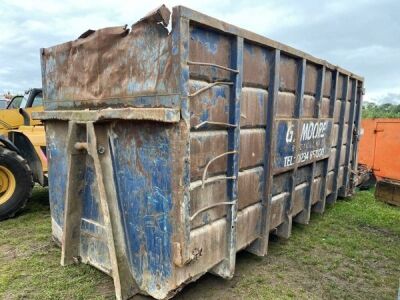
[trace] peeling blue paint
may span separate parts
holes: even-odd
[[[61,227],[63,227],[64,219],[63,220],[64,212],[64,201],[66,193],[66,189],[67,167],[67,162],[65,157],[67,157],[65,141],[64,139],[52,139],[47,145],[47,149],[49,161],[48,167],[49,177],[48,176],[49,184],[49,194],[52,216],[55,222]]]
[[[265,94],[261,92],[259,92],[258,94],[257,92],[258,105],[261,111],[263,109],[264,105],[264,98]]]
[[[95,188],[96,182],[94,182],[94,172],[92,164],[90,163],[91,159],[87,159],[86,166],[86,170],[84,179],[85,185],[83,191],[83,199],[84,197],[83,206],[82,217],[86,219],[91,220],[102,223],[103,221],[102,214],[99,213],[99,204],[97,200],[96,190]]]
[[[136,92],[136,91],[140,91],[143,84],[143,82],[141,82],[139,83],[133,80],[131,80],[128,82],[127,89],[128,93],[131,93],[129,94]]]
[[[206,108],[204,111],[203,109],[201,116],[200,115],[200,120],[201,122],[208,121],[209,119],[209,112]]]
[[[167,129],[162,127],[146,126],[137,127],[132,123],[127,124],[118,124],[114,129],[114,137],[111,141],[113,152],[113,163],[116,180],[118,198],[126,239],[128,243],[131,266],[133,272],[140,285],[145,274],[149,272],[154,283],[160,282],[171,275],[171,256],[172,228],[170,221],[170,214],[172,207],[171,169],[170,140]]]
[[[210,219],[209,214],[208,212],[204,212],[202,218],[202,220],[204,224],[205,225],[210,223]]]
[[[220,86],[214,89],[213,88],[214,92],[216,98],[222,97],[220,98],[226,98],[226,94],[225,89],[227,88]]]
[[[244,43],[244,51],[245,51],[251,54],[251,56],[254,52],[253,47],[254,46],[248,43]]]
[[[215,32],[205,30],[201,28],[197,27],[192,27],[190,33],[193,40],[202,44],[206,47],[205,48],[209,53],[216,54],[218,49],[218,45],[220,41],[221,35]]]

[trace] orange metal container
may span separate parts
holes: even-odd
[[[359,149],[359,162],[366,165],[373,170],[376,177],[380,180],[385,178],[393,180],[400,181],[400,119],[364,119],[362,122],[362,128],[364,129],[364,133],[360,140]]]

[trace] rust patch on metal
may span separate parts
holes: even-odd
[[[279,89],[281,91],[286,91],[294,93],[296,90],[297,86],[298,74],[297,68],[298,63],[297,62],[294,58],[281,54],[280,65]]]
[[[324,80],[324,83],[323,88],[324,86],[323,93],[323,97],[331,98],[332,80],[332,71],[328,69],[326,69]]]
[[[230,67],[231,61],[231,42],[230,38],[221,34],[217,34],[216,32],[197,26],[190,26],[190,32],[189,55],[189,60],[193,62],[211,63],[226,67]],[[190,67],[190,76],[194,79],[201,79],[209,82],[223,80],[229,80],[232,72],[216,68],[211,68],[206,66],[192,65]]]
[[[246,43],[245,44],[243,55],[243,81],[244,85],[252,87],[260,87],[266,89],[268,89],[270,78],[270,66],[269,57],[272,52],[254,44]]]
[[[202,174],[207,163],[215,157],[227,151],[228,147],[227,135],[226,131],[210,131],[206,132],[199,132],[191,133],[190,146],[191,151],[190,155],[191,165],[190,167],[191,171],[191,181],[201,178]],[[211,176],[218,173],[225,173],[227,168],[227,157],[225,156],[211,164],[208,170],[208,174]],[[214,142],[218,139],[218,143]]]
[[[306,117],[312,118],[314,116],[316,101],[315,97],[307,95],[304,95],[303,108],[303,116]]]
[[[294,116],[295,104],[296,98],[295,94],[286,92],[279,92],[278,94],[278,98],[276,112],[277,117],[287,117],[289,118]]]
[[[241,127],[260,127],[266,125],[266,117],[265,115],[268,98],[268,92],[262,89],[245,87],[242,89],[241,118],[240,123]]]
[[[240,144],[240,157],[239,164],[241,169],[246,168],[257,166],[262,164],[264,159],[265,135],[265,129],[241,129]]]
[[[315,96],[316,94],[318,78],[318,70],[316,65],[309,63],[307,63],[306,67],[306,71],[304,91],[305,94]]]
[[[142,22],[157,23],[162,23],[164,27],[168,26],[170,18],[171,13],[169,9],[163,4],[158,8],[154,10],[149,13],[144,17],[137,22],[132,25],[132,27]]]

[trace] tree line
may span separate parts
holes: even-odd
[[[378,104],[371,102],[364,102],[362,108],[362,117],[365,118],[400,118],[400,104],[393,104],[387,103],[378,105]]]

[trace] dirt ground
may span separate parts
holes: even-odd
[[[290,240],[271,238],[268,257],[260,258],[245,252],[238,253],[235,277],[229,281],[207,274],[196,282],[188,285],[174,299],[345,299],[394,299],[398,296],[400,275],[400,209],[375,201],[372,192],[359,192],[355,197],[339,201],[333,206],[328,208],[323,216],[313,215],[310,224],[306,226],[295,225]],[[0,299],[114,299],[113,283],[109,277],[87,265],[60,266],[60,250],[51,240],[50,217],[47,190],[38,188],[25,211],[17,218],[0,223]],[[137,296],[133,299],[147,299],[142,296]]]

